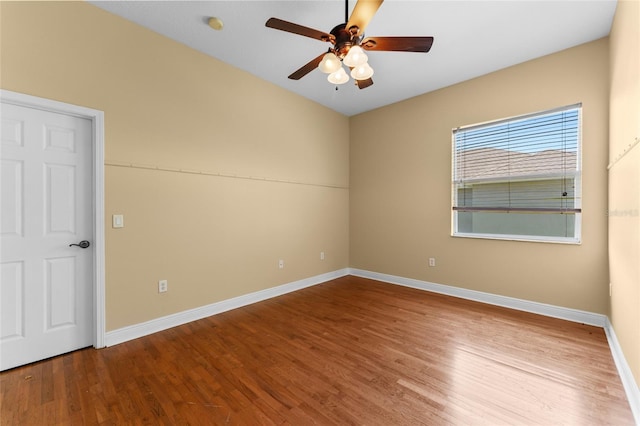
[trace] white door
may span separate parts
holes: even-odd
[[[75,245],[86,239],[92,244],[93,226],[92,185],[92,122],[88,119],[31,108],[1,103],[0,198],[0,371],[93,345],[93,284],[92,279],[93,245],[86,248]]]

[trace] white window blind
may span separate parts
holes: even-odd
[[[580,167],[581,161],[580,133],[581,105],[572,105],[550,111],[489,123],[458,128],[453,131],[453,234],[463,236],[477,236],[575,242],[579,241],[580,227],[581,199]]]

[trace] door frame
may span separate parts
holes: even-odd
[[[104,198],[104,112],[99,110],[38,97],[12,91],[0,89],[0,102],[30,108],[79,117],[90,120],[92,124],[92,211],[93,227],[92,243],[94,248],[93,252],[92,279],[93,305],[93,347],[98,348],[105,347],[106,324],[105,315],[106,300],[105,295],[105,253]]]

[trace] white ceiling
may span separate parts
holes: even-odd
[[[366,28],[366,36],[433,36],[435,40],[430,53],[396,52],[368,52],[369,62],[374,69],[374,86],[361,90],[351,83],[337,87],[327,82],[327,75],[315,70],[296,82],[286,77],[309,61],[327,50],[330,44],[309,38],[264,27],[268,18],[275,17],[326,32],[344,21],[345,2],[332,0],[274,1],[91,1],[92,4],[152,30],[348,116],[374,109],[466,80],[500,69],[609,35],[616,6],[616,0],[558,0],[536,1],[436,0],[422,1],[386,0]],[[225,22],[223,31],[214,31],[207,24],[208,17],[217,16]],[[349,9],[353,9],[356,0],[349,0]]]

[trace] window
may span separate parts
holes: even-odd
[[[452,228],[454,236],[536,241],[580,243],[581,228],[581,105],[573,105],[553,110],[494,122],[462,127],[453,130]]]

